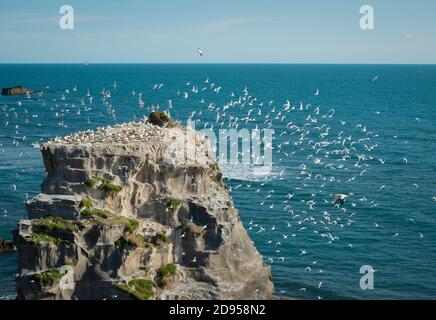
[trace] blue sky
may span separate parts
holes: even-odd
[[[123,1],[79,0],[0,0],[0,63],[40,62],[45,63],[70,62],[136,62],[163,63],[170,62],[193,63],[436,63],[436,0],[409,1],[403,0],[307,0],[301,1],[281,0],[223,0],[215,1],[197,0]],[[371,4],[375,11],[375,30],[364,31],[359,28],[360,5]],[[75,11],[75,30],[61,30],[58,24],[60,16],[59,9],[62,4],[71,5]],[[200,58],[196,52],[196,47],[201,47],[205,54]]]

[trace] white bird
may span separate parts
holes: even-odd
[[[197,51],[200,56],[203,56],[203,52],[202,49],[198,48],[197,47]]]
[[[333,205],[336,205],[338,201],[341,205],[343,205],[348,197],[348,195],[342,194],[335,194],[333,195],[335,199],[334,198]]]

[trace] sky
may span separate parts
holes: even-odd
[[[127,1],[77,0],[0,0],[0,63],[108,63],[353,63],[436,64],[436,0],[409,1],[405,0],[253,0],[220,0],[216,1],[196,0],[131,0]],[[74,10],[74,30],[62,30],[59,26],[61,5],[70,5]],[[371,5],[374,9],[374,30],[362,30],[359,23],[362,16],[359,11],[362,5]],[[198,46],[205,52],[201,57],[197,52]]]

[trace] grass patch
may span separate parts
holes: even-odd
[[[52,286],[53,284],[61,279],[63,275],[60,273],[58,269],[52,269],[38,273],[36,273],[30,276],[30,279],[35,281],[39,283],[42,286]]]
[[[170,264],[168,264],[159,268],[157,272],[160,277],[165,278],[166,276],[173,275],[176,273],[176,265],[172,263]]]
[[[170,243],[170,241],[168,237],[164,234],[156,234],[152,239],[151,243],[155,246],[157,246],[166,245]]]
[[[86,186],[90,188],[93,188],[97,183],[98,182],[97,179],[91,178],[84,182],[85,186]]]
[[[131,233],[136,230],[139,226],[139,221],[135,219],[128,219],[128,221],[126,225],[125,230],[126,232]]]
[[[121,191],[123,187],[119,185],[114,184],[113,182],[107,179],[101,178],[93,178],[89,179],[84,183],[86,187],[92,188],[96,187],[100,190],[109,193],[115,193]]]
[[[34,245],[39,244],[47,243],[62,244],[68,246],[72,245],[73,242],[69,240],[54,237],[47,234],[41,233],[35,233],[34,231],[30,237],[26,238],[27,242]]]
[[[42,218],[36,219],[32,222],[34,230],[38,233],[46,233],[52,231],[75,232],[79,230],[79,228],[76,222],[64,219],[65,218],[54,216],[46,216]]]
[[[183,203],[183,201],[178,199],[172,198],[168,198],[166,202],[168,207],[171,208],[172,212],[175,213],[175,212],[179,206]]]
[[[123,248],[133,248],[144,247],[145,242],[142,236],[138,235],[137,235],[127,234],[129,235],[124,235],[117,239],[114,243],[116,247]]]
[[[107,210],[91,208],[86,208],[80,212],[81,216],[87,218],[95,216],[95,217],[99,217],[105,219],[107,219],[113,215],[113,213]]]
[[[139,221],[135,219],[130,219],[116,214],[108,210],[99,209],[93,208],[86,208],[80,212],[81,216],[86,219],[94,219],[97,223],[105,225],[124,225],[125,227],[124,232],[131,233],[135,231],[139,226]]]
[[[115,193],[121,191],[123,187],[119,185],[114,184],[110,181],[105,179],[101,179],[101,183],[98,187],[99,190],[104,191],[110,193]]]
[[[154,290],[155,284],[153,281],[146,279],[135,279],[130,281],[126,284],[117,284],[116,287],[121,290],[127,293],[132,297],[135,299],[142,300],[148,300],[152,298]]]
[[[91,208],[93,205],[92,200],[89,198],[85,198],[81,200],[79,206],[81,208]]]

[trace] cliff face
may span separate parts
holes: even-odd
[[[197,132],[186,144],[178,140],[186,135],[187,129],[183,127],[162,128],[148,123],[131,123],[125,125],[77,134],[52,141],[41,146],[42,153],[47,174],[42,186],[42,193],[27,203],[30,219],[20,221],[14,234],[18,252],[17,294],[19,299],[269,299],[273,290],[270,270],[251,242],[240,220],[228,191],[221,178],[221,173],[210,157],[212,149]]]

